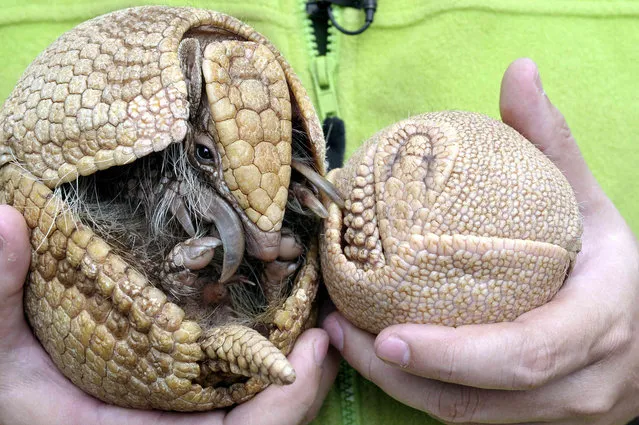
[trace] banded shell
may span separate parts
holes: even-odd
[[[33,330],[60,370],[77,385],[100,400],[129,407],[187,411],[225,407],[245,401],[267,386],[265,359],[242,359],[252,367],[265,369],[263,375],[247,378],[221,363],[217,370],[225,375],[238,377],[232,385],[216,385],[215,372],[203,363],[210,352],[218,361],[228,348],[202,344],[202,337],[208,333],[148,281],[143,270],[136,270],[77,218],[53,191],[60,185],[105,169],[122,166],[181,142],[187,134],[190,108],[186,82],[178,58],[178,45],[185,36],[250,41],[257,59],[267,57],[282,69],[286,85],[273,88],[281,98],[289,95],[288,117],[300,123],[306,133],[308,154],[319,173],[324,173],[325,146],[320,124],[308,96],[288,63],[267,39],[242,22],[224,14],[202,9],[154,6],[125,9],[89,20],[63,35],[36,58],[22,76],[0,112],[0,202],[10,204],[23,213],[31,231],[33,257],[25,293],[25,309]],[[284,302],[274,313],[267,340],[284,355],[289,353],[298,335],[312,322],[311,308],[316,294],[318,275],[317,243],[311,243],[305,255],[305,262]],[[251,86],[239,87],[245,103],[262,107],[264,91],[250,99]],[[204,60],[215,60],[215,50],[206,52]],[[233,171],[233,158],[227,159],[228,171]],[[229,341],[241,348],[245,340]],[[288,167],[285,157],[277,166]],[[216,88],[206,88],[211,98]],[[258,222],[268,211],[259,211]],[[279,173],[290,176],[290,168]],[[271,153],[278,148],[265,147]]]
[[[343,169],[331,171],[329,177],[343,194],[348,194],[343,212],[335,204],[330,205],[320,249],[323,276],[330,295],[337,308],[355,325],[374,333],[394,323],[428,323],[452,326],[513,320],[525,312],[549,301],[561,287],[581,247],[582,224],[578,206],[571,187],[561,172],[531,143],[507,125],[479,114],[464,112],[441,112],[421,115],[397,123],[379,132],[353,155]]]

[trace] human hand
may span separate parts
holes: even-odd
[[[22,303],[23,285],[31,256],[27,227],[21,215],[9,206],[0,206],[0,423],[16,425],[126,424],[144,425],[217,424],[298,424],[310,422],[317,413],[337,373],[339,358],[335,352],[328,351],[328,336],[320,329],[310,329],[300,336],[289,358],[296,371],[297,378],[294,384],[286,386],[272,386],[257,395],[251,400],[228,411],[186,414],[126,409],[106,404],[88,395],[77,388],[59,372],[30,330],[25,320]]]
[[[338,313],[333,313],[323,323],[333,344],[353,367],[391,396],[404,403],[450,423],[498,423],[625,424],[639,413],[639,250],[636,239],[614,206],[599,187],[581,155],[563,116],[550,102],[543,91],[535,63],[521,58],[510,66],[503,78],[500,105],[502,119],[529,139],[561,169],[574,189],[584,217],[583,249],[569,278],[556,296],[547,304],[523,315],[511,323],[474,325],[451,328],[442,326],[407,324],[388,327],[376,337],[352,326]]]

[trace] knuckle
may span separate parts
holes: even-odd
[[[447,382],[451,382],[452,380],[461,378],[459,369],[458,354],[460,347],[456,344],[447,344],[442,352],[440,361],[436,363],[440,366],[439,375],[437,379]]]
[[[562,114],[558,112],[558,121],[559,119],[558,128],[559,141],[562,145],[562,147],[574,146],[576,143],[573,136],[570,128],[566,120]]]
[[[610,395],[603,392],[595,394],[591,397],[580,397],[567,407],[568,413],[571,417],[595,417],[604,415],[612,410],[616,403],[615,398]]]
[[[624,353],[631,349],[636,331],[637,331],[636,326],[632,321],[625,318],[621,318],[621,322],[611,328],[608,332],[606,338],[599,339],[602,346],[599,351],[600,353],[599,358],[611,357],[620,353]]]
[[[431,403],[425,410],[434,415],[441,420],[448,423],[463,423],[472,422],[481,407],[480,397],[478,391],[474,388],[456,385],[447,386],[446,386],[435,395]]]
[[[563,114],[556,108],[555,109],[553,125],[554,130],[553,147],[547,151],[543,151],[553,159],[555,157],[559,157],[567,153],[574,154],[577,147],[577,143],[567,122]]]
[[[542,335],[530,339],[520,345],[519,360],[512,375],[513,380],[511,385],[515,389],[533,389],[542,386],[554,377],[559,357],[558,348],[547,336]]]

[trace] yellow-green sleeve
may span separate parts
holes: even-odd
[[[539,0],[532,2],[500,0],[467,0],[445,1],[380,0],[372,27],[359,36],[336,35],[332,39],[332,53],[337,62],[335,81],[340,114],[346,125],[348,155],[369,136],[391,123],[418,113],[446,109],[465,109],[499,117],[498,104],[501,76],[510,62],[519,57],[530,57],[538,63],[547,94],[565,115],[588,163],[598,180],[635,232],[639,233],[639,173],[635,171],[639,156],[639,2],[628,0]],[[80,0],[0,0],[0,101],[5,99],[22,72],[35,56],[59,35],[84,20],[109,11],[135,5],[155,4],[159,1]],[[210,8],[231,14],[247,22],[272,40],[288,59],[312,95],[307,23],[302,0],[265,0],[235,1],[170,0],[161,3]],[[314,424],[361,425],[392,424],[421,425],[436,422],[423,413],[395,401],[347,367],[342,367],[340,376]],[[344,27],[357,28],[362,24],[362,14],[351,9],[337,15]]]

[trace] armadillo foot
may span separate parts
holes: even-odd
[[[297,270],[298,266],[297,262],[277,260],[269,263],[266,263],[263,271],[261,283],[264,294],[269,305],[279,300],[285,292],[284,284],[291,275]]]
[[[270,305],[274,302],[281,301],[281,297],[286,291],[285,287],[289,277],[292,276],[299,267],[299,261],[304,251],[304,247],[298,237],[288,228],[283,228],[281,232],[281,237],[278,256],[276,261],[266,263],[262,272],[261,286],[268,304]]]
[[[210,329],[201,345],[210,360],[205,363],[213,371],[229,372],[253,378],[257,378],[272,384],[281,385],[294,383],[296,376],[293,368],[283,353],[265,337],[255,330],[241,325],[225,325]]]
[[[177,289],[176,287],[192,287],[198,278],[198,274],[191,272],[194,270],[200,270],[206,267],[212,261],[216,248],[221,245],[221,241],[214,237],[203,237],[201,238],[192,238],[177,244],[165,258],[160,275],[161,280],[166,288]]]

